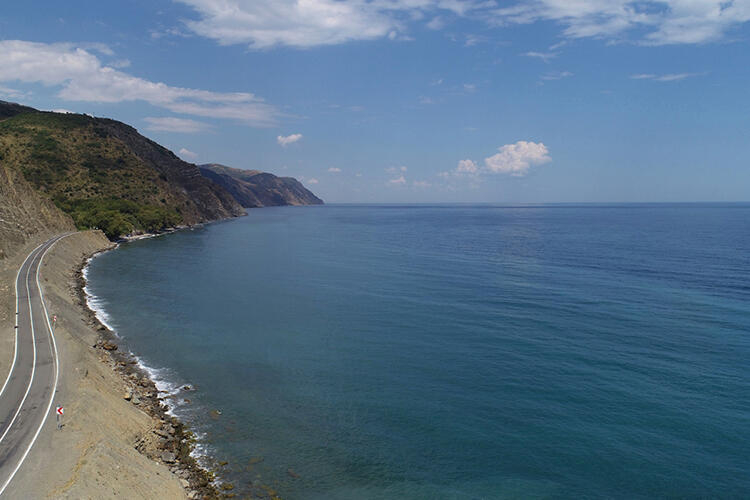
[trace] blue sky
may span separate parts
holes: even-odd
[[[0,99],[22,102],[43,109],[61,109],[120,119],[194,163],[214,162],[297,177],[328,202],[498,202],[747,201],[750,184],[750,56],[750,1],[500,0],[133,0],[126,2],[12,2],[0,12]]]

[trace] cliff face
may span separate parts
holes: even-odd
[[[253,170],[245,170],[233,168],[217,164],[200,165],[200,171],[202,175],[220,185],[225,189],[246,208],[293,205],[317,205],[324,202],[295,179],[290,177],[278,177],[272,174]]]
[[[40,112],[18,105],[0,103],[0,130],[0,163],[7,171],[23,177],[41,199],[52,200],[57,207],[71,216],[78,228],[101,227],[111,239],[130,232],[155,231],[182,224],[188,225],[242,215],[244,211],[240,204],[223,188],[201,175],[198,167],[181,160],[172,152],[139,134],[136,129],[117,121],[81,115]]]
[[[65,232],[75,229],[72,219],[63,213],[49,200],[39,195],[32,186],[19,173],[7,168],[0,164],[0,260],[14,254],[19,249],[36,236]]]

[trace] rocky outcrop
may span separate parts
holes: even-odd
[[[206,164],[199,167],[202,175],[220,185],[230,193],[244,208],[293,205],[315,205],[324,204],[322,200],[305,187],[297,180],[291,177],[279,177],[275,175],[255,170],[245,170],[233,168],[217,164]]]

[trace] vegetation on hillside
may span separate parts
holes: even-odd
[[[138,230],[149,232],[158,232],[178,225],[181,219],[176,211],[157,206],[139,204],[129,200],[110,198],[99,198],[70,200],[70,199],[55,200],[57,206],[72,216],[74,222],[79,229],[96,228],[102,229],[110,239],[115,239]]]
[[[149,147],[170,162],[180,162],[169,151],[138,135],[135,130],[117,122],[82,115],[38,112],[27,112],[0,121],[0,162],[20,171],[29,182],[53,201],[60,209],[69,214],[79,229],[99,227],[112,239],[135,232],[154,232],[184,223],[185,210],[196,210],[195,205],[183,186],[171,186],[167,178],[135,152]],[[138,137],[138,144],[128,144],[112,131],[122,130]]]

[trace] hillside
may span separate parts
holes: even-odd
[[[323,201],[292,177],[279,177],[275,175],[255,170],[245,170],[233,168],[217,164],[206,164],[199,167],[202,175],[220,185],[225,189],[246,208],[293,205],[316,205],[323,204]]]
[[[0,100],[0,120],[14,116],[22,113],[29,112],[36,112],[36,109],[18,104]]]
[[[31,184],[26,181],[21,174],[12,169],[7,168],[0,163],[0,261],[13,253],[38,235],[51,235],[75,229],[72,219],[63,213],[49,200],[38,194]]]
[[[19,173],[43,200],[52,200],[58,208],[70,215],[78,228],[100,227],[111,238],[135,232],[160,230],[179,225],[188,225],[242,215],[244,211],[238,202],[224,189],[201,175],[197,167],[181,160],[172,152],[139,134],[136,129],[117,121],[84,115],[41,112],[22,106],[0,102],[0,164],[9,172]]]

